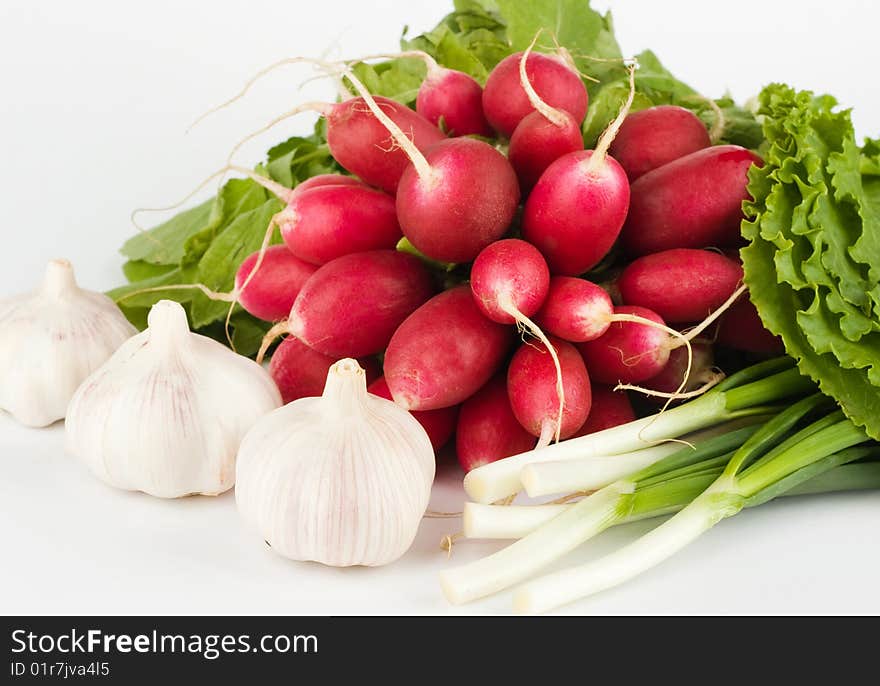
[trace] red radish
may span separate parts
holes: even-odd
[[[540,112],[535,112],[528,115],[523,119],[514,131],[509,144],[508,157],[517,174],[522,194],[530,192],[546,169],[555,161],[567,153],[583,150],[583,139],[580,127],[568,113],[558,110],[559,114],[556,124]]]
[[[369,185],[378,187],[393,194],[403,171],[409,161],[406,152],[400,149],[395,138],[390,135],[387,126],[378,120],[375,111],[380,111],[384,119],[393,121],[396,126],[406,132],[411,145],[418,149],[424,149],[445,138],[444,133],[418,113],[393,100],[378,96],[371,99],[369,108],[363,97],[350,98],[337,103],[313,102],[305,103],[278,117],[264,127],[241,140],[230,153],[229,161],[242,144],[267,130],[279,122],[305,111],[317,112],[325,118],[327,143],[331,154],[341,166]],[[277,67],[293,64],[313,64],[332,74],[351,73],[344,65],[305,57],[284,58],[264,69],[246,83],[245,87],[233,98],[203,114],[192,124],[191,128],[208,116],[242,98],[255,82]]]
[[[529,82],[526,67],[527,58],[531,54],[532,44],[524,51],[519,63],[520,83],[535,110],[523,118],[515,128],[511,138],[508,150],[508,157],[519,179],[521,191],[524,195],[529,192],[549,165],[557,159],[570,152],[583,150],[583,135],[578,121],[570,114],[564,110],[552,107],[543,101]]]
[[[582,273],[594,266],[605,256],[617,239],[627,215],[630,191],[626,174],[617,162],[607,154],[608,148],[631,105],[634,95],[634,64],[630,68],[630,93],[618,116],[601,137],[594,151],[571,152],[558,159],[548,167],[531,192],[524,206],[522,226],[523,237],[541,250],[553,274],[574,275]]]
[[[557,389],[557,370],[545,344],[526,343],[518,348],[510,363],[507,379],[509,397],[514,414],[525,429],[538,438],[537,448],[548,446],[555,432],[563,439],[571,436],[579,429],[589,414],[591,402],[590,379],[582,357],[574,345],[552,337],[549,342],[557,350],[565,399],[561,412]]]
[[[699,248],[732,246],[740,240],[741,204],[749,197],[747,189],[747,171],[752,164],[762,165],[759,157],[747,149],[734,145],[722,145],[703,149],[673,161],[641,176],[632,186],[630,210],[621,237],[623,245],[630,254],[638,256],[675,248]]]
[[[410,414],[420,423],[427,433],[435,452],[441,448],[447,443],[455,429],[459,406],[450,407],[424,411],[415,411]],[[367,390],[373,394],[389,400],[393,400],[390,390],[384,377],[380,377],[369,385]]]
[[[396,403],[409,410],[430,410],[459,404],[478,390],[500,367],[510,346],[512,337],[509,328],[491,321],[482,315],[472,296],[469,286],[464,285],[446,291],[434,297],[411,314],[398,328],[387,347],[384,360],[385,378]]]
[[[396,192],[399,181],[409,162],[407,152],[399,146],[399,141],[389,133],[389,129],[375,116],[363,97],[328,106],[323,113],[327,123],[327,141],[331,153],[340,165],[370,185],[376,186],[392,194]],[[418,150],[424,150],[445,139],[443,132],[416,112],[393,100],[377,96],[372,98],[383,114],[405,133],[411,145]]]
[[[668,362],[671,347],[669,334],[664,331],[665,324],[660,316],[646,308],[634,306],[622,306],[614,309],[615,315],[634,315],[642,320],[650,320],[661,326],[656,327],[642,322],[614,321],[606,332],[596,339],[579,344],[581,353],[593,379],[606,384],[641,382],[658,374]]]
[[[324,355],[310,348],[295,337],[286,337],[273,353],[269,367],[269,372],[279,389],[285,404],[302,397],[314,397],[322,394],[329,369],[339,358]],[[367,372],[368,381],[378,376],[378,369],[374,360],[367,358],[358,361]]]
[[[627,392],[623,390],[616,391],[608,386],[597,384],[592,384],[591,391],[592,399],[590,412],[585,422],[572,438],[578,437],[630,422],[635,420],[636,416]]]
[[[240,266],[235,277],[235,286],[240,304],[250,314],[262,320],[274,322],[286,318],[289,313],[295,299],[307,279],[316,271],[317,267],[302,260],[294,255],[283,245],[275,245],[265,249],[259,274],[252,279],[248,279],[260,256],[259,250],[247,257]]]
[[[294,193],[300,193],[315,187],[334,186],[368,186],[361,181],[353,177],[340,174],[331,174],[322,174],[308,178],[296,185],[293,190]]]
[[[325,118],[327,143],[332,156],[343,168],[359,177],[364,183],[394,194],[404,169],[410,160],[384,123],[378,120],[375,112],[380,112],[383,120],[390,121],[407,135],[409,144],[416,149],[423,150],[446,138],[445,134],[419,114],[402,104],[390,99],[377,96],[370,98],[370,106],[361,96],[336,103],[309,102],[299,106],[275,119],[267,125],[243,138],[233,147],[227,159],[227,168],[234,168],[231,164],[232,158],[242,145],[280,122],[304,111],[317,112]],[[331,185],[357,185],[336,180]],[[328,185],[322,181],[310,186]]]
[[[397,195],[397,211],[403,233],[418,250],[431,259],[454,263],[472,261],[482,249],[501,237],[508,229],[516,211],[520,196],[517,178],[507,159],[493,147],[477,139],[459,138],[441,142],[428,150],[422,158],[424,165],[408,167],[402,176]]]
[[[413,58],[421,60],[426,68],[426,75],[419,88],[416,100],[416,111],[433,124],[452,136],[476,135],[488,138],[493,136],[494,132],[485,117],[482,106],[482,86],[471,76],[463,72],[441,66],[432,56],[425,52],[416,50],[390,54],[372,54],[358,61],[363,61],[380,58],[387,59]]]
[[[671,398],[680,399],[689,397],[689,394],[698,394],[721,379],[723,376],[713,370],[714,361],[713,348],[709,342],[697,340],[692,342],[692,357],[690,374],[688,370],[688,354],[686,348],[680,347],[671,351],[667,363],[658,374],[642,382],[643,392],[654,391],[647,396],[654,398]]]
[[[297,297],[287,320],[276,325],[266,335],[257,360],[261,360],[272,340],[283,333],[290,333],[315,350],[331,357],[360,357],[375,354],[385,348],[398,326],[431,296],[433,288],[431,276],[417,257],[391,250],[380,250],[344,255],[320,267],[306,283]]]
[[[556,351],[541,329],[529,318],[539,309],[548,292],[550,277],[546,263],[538,250],[527,242],[517,239],[507,239],[493,243],[481,251],[474,262],[471,271],[471,289],[476,303],[484,315],[493,321],[503,324],[516,324],[534,334],[548,349],[556,369],[558,406],[563,407],[565,403],[562,373]]]
[[[682,107],[670,105],[660,105],[629,114],[624,121],[609,151],[625,170],[630,181],[634,181],[645,173],[686,155],[711,145],[710,135],[702,121],[691,111]]]
[[[502,373],[495,376],[478,391],[461,405],[456,430],[456,451],[459,463],[466,472],[494,461],[531,450],[534,444],[534,437],[522,427],[513,414],[507,390],[506,375]]]
[[[303,190],[299,187],[291,194],[287,208],[279,222],[282,237],[290,251],[303,260],[319,266],[345,254],[373,250],[394,248],[402,236],[396,214],[394,198],[386,193],[362,184],[329,185],[325,184]]]
[[[504,136],[510,137],[522,119],[532,112],[534,108],[520,82],[519,63],[523,54],[518,52],[503,59],[490,73],[483,90],[482,101],[484,113],[490,124]],[[551,106],[568,112],[579,125],[587,112],[588,94],[580,75],[560,57],[531,52],[526,63],[527,77],[541,100]]]
[[[482,87],[474,78],[463,72],[442,67],[426,53],[414,54],[425,61],[427,68],[427,74],[418,91],[415,110],[433,124],[453,136],[477,135],[489,138],[493,136],[493,131],[483,112],[482,101]]]
[[[655,253],[636,259],[622,271],[617,282],[624,304],[641,306],[652,310],[668,322],[683,323],[701,320],[724,303],[742,282],[743,270],[738,262],[714,251],[679,248]]]
[[[610,296],[603,288],[582,278],[561,276],[551,277],[548,293],[543,305],[535,317],[537,324],[551,334],[571,342],[583,342],[597,338],[607,331],[613,320],[614,307]]]
[[[529,243],[518,239],[504,239],[491,244],[481,251],[472,265],[471,274],[471,287],[476,302],[483,314],[493,321],[504,324],[521,324],[538,311],[544,301],[549,288],[550,278],[546,263],[539,251]]]
[[[366,87],[348,70],[346,76],[412,163],[404,171],[397,188],[396,203],[398,218],[404,235],[417,250],[430,259],[451,263],[471,261],[485,247],[502,236],[509,227],[519,203],[519,189],[516,176],[506,157],[489,144],[473,138],[447,139],[421,152],[399,126],[379,108]]]
[[[762,354],[778,354],[784,352],[784,346],[780,337],[774,335],[765,328],[755,307],[748,298],[743,298],[733,304],[720,320],[717,336],[717,342],[721,345],[738,350]]]

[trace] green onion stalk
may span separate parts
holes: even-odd
[[[845,464],[878,456],[880,449],[876,444],[859,445],[869,440],[864,431],[845,418],[830,399],[798,381],[787,370],[757,378],[754,366],[718,392],[728,406],[727,413],[761,405],[766,414],[766,403],[811,391],[761,425],[747,426],[704,441],[694,449],[688,446],[625,478],[620,479],[575,503],[563,506],[537,506],[557,508],[553,516],[541,523],[535,514],[524,528],[534,527],[521,539],[487,558],[441,573],[441,588],[452,603],[462,603],[497,592],[527,579],[555,560],[607,528],[623,522],[677,512],[671,518],[635,542],[595,562],[539,578],[520,587],[514,595],[514,608],[523,612],[541,612],[620,583],[659,563],[692,541],[722,519],[786,493]]]
[[[792,358],[782,357],[752,366],[726,379],[704,395],[681,406],[622,425],[507,458],[477,468],[466,474],[464,488],[469,497],[477,503],[492,503],[516,494],[524,488],[523,475],[529,480],[535,475],[533,470],[524,471],[527,466],[542,463],[598,458],[633,452],[710,427],[749,416],[765,415],[781,408],[779,404],[815,391],[815,385],[795,369]]]

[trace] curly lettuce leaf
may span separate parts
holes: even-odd
[[[835,99],[777,84],[766,87],[759,98],[765,138],[765,166],[749,170],[750,201],[744,204],[743,236],[750,242],[741,252],[749,294],[768,330],[782,337],[788,353],[797,360],[801,370],[817,381],[822,390],[836,399],[850,418],[863,426],[872,437],[880,439],[880,314],[872,293],[880,292],[875,265],[870,262],[871,239],[880,229],[873,198],[872,177],[863,174],[865,154],[857,147],[848,110],[837,111]]]

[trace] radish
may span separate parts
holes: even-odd
[[[617,281],[624,304],[641,306],[652,310],[668,322],[683,323],[701,320],[727,300],[740,284],[743,277],[742,267],[738,262],[713,251],[679,248],[655,253],[636,259],[624,269]]]
[[[428,53],[418,50],[409,50],[404,52],[374,54],[361,58],[359,62],[375,59],[389,59],[414,58],[423,62],[426,68],[426,75],[419,88],[416,99],[416,111],[430,122],[451,136],[475,135],[487,138],[492,138],[495,133],[484,116],[482,104],[482,86],[470,75],[460,71],[443,67]]]
[[[364,97],[356,97],[337,103],[313,102],[305,103],[275,118],[265,126],[241,139],[231,150],[227,159],[228,169],[236,152],[247,142],[284,120],[306,111],[316,112],[325,118],[327,144],[332,156],[343,168],[357,176],[368,185],[377,187],[391,194],[395,193],[401,176],[410,159],[396,138],[391,136],[386,125],[380,122],[375,113],[380,112],[383,120],[389,121],[405,133],[410,146],[418,150],[423,150],[446,138],[445,134],[419,114],[400,103],[380,96],[370,97],[368,103]],[[343,182],[329,185],[353,185]],[[322,182],[311,186],[328,185]],[[323,63],[313,60],[302,60]]]
[[[307,262],[320,265],[346,254],[373,250],[394,248],[402,236],[396,214],[394,198],[382,191],[358,184],[323,184],[305,189],[299,187],[288,197],[288,205],[279,224],[282,237],[290,252]]]
[[[718,344],[738,350],[761,354],[779,354],[784,352],[784,346],[781,338],[772,334],[764,325],[753,303],[747,298],[743,298],[731,306],[720,320],[717,335]]]
[[[625,170],[631,183],[647,172],[674,160],[711,145],[710,135],[702,121],[690,110],[675,105],[660,105],[629,114],[624,121],[609,151]]]
[[[762,165],[761,159],[751,151],[736,145],[720,145],[700,150],[668,163],[641,176],[632,185],[630,211],[621,235],[622,244],[631,255],[638,256],[675,248],[690,248],[723,247],[737,244],[740,240],[741,205],[749,196],[747,189],[748,178],[747,173],[752,164]]]
[[[421,424],[428,436],[435,452],[444,446],[450,439],[455,429],[459,409],[458,405],[450,407],[424,411],[414,411],[410,413]],[[379,377],[368,386],[368,392],[389,400],[393,400],[388,384],[383,377]]]
[[[530,244],[520,239],[504,239],[491,244],[481,251],[472,265],[471,274],[471,288],[477,305],[486,317],[501,324],[516,324],[523,325],[534,331],[537,327],[527,318],[537,312],[547,295],[550,282],[549,270],[540,252]],[[544,337],[539,331],[535,333],[540,338]]]
[[[397,213],[403,233],[415,247],[427,257],[442,262],[458,263],[472,261],[481,250],[502,236],[508,229],[516,212],[520,196],[517,177],[507,158],[487,143],[471,138],[458,138],[441,142],[429,149],[424,156],[413,149],[419,156],[414,164],[406,169],[401,179],[397,195]]]
[[[385,348],[398,325],[430,297],[433,289],[431,276],[418,258],[391,249],[344,255],[320,267],[305,284],[296,299],[287,320],[277,324],[266,334],[258,358],[260,362],[272,340],[283,333],[290,333],[315,350],[331,357],[360,357],[375,354]]]
[[[563,409],[565,402],[562,372],[555,348],[536,324],[529,317],[539,309],[548,292],[550,277],[546,263],[538,250],[527,242],[517,239],[505,239],[491,244],[481,251],[474,262],[471,271],[471,289],[476,303],[484,315],[493,321],[503,324],[514,324],[529,331],[541,341],[549,352],[556,370],[558,407]],[[560,410],[557,414],[560,421],[564,413]],[[559,438],[559,426],[557,426],[557,441]]]
[[[483,110],[489,123],[504,136],[510,137],[520,122],[529,114],[534,111],[534,107],[521,83],[519,65],[524,53],[517,52],[501,60],[490,73],[483,90],[482,99]],[[527,78],[542,101],[555,108],[563,110],[570,114],[579,126],[586,114],[588,102],[588,94],[580,75],[560,57],[531,52],[526,63]]]
[[[607,332],[613,322],[633,322],[657,328],[680,338],[682,336],[661,323],[657,323],[656,318],[645,319],[625,310],[616,310],[611,297],[605,289],[592,282],[576,277],[556,276],[551,278],[550,285],[544,304],[535,317],[536,322],[549,333],[570,342],[578,343],[595,340]]]
[[[577,275],[596,265],[608,252],[616,240],[626,218],[630,193],[629,184],[623,169],[608,153],[608,148],[631,106],[635,92],[634,77],[635,65],[630,65],[630,94],[617,117],[601,137],[595,150],[571,152],[559,158],[548,167],[532,190],[524,206],[522,225],[523,237],[541,250],[553,274]]]
[[[416,111],[450,136],[476,135],[488,138],[493,136],[493,130],[486,119],[482,109],[482,88],[478,82],[469,75],[460,71],[444,68],[433,62],[434,67],[428,69],[428,74],[419,89],[416,102]]]
[[[635,420],[636,416],[627,392],[623,390],[616,391],[607,385],[591,384],[591,408],[586,420],[581,427],[571,438],[575,438],[627,423]]]
[[[306,111],[316,112],[325,118],[327,143],[331,154],[341,166],[367,183],[394,194],[401,175],[409,160],[407,153],[399,147],[399,141],[390,135],[388,127],[377,119],[376,112],[382,112],[380,119],[390,121],[398,128],[406,131],[411,147],[422,150],[446,138],[443,132],[420,114],[393,100],[378,96],[374,98],[367,93],[369,103],[362,97],[350,98],[337,103],[315,102],[304,103],[277,117],[264,127],[248,135],[234,146],[227,161],[230,167],[233,155],[245,143],[284,120]],[[256,81],[280,66],[295,64],[312,64],[332,74],[345,73],[351,75],[347,65],[302,57],[292,57],[283,59],[263,69],[250,79],[236,96],[204,113],[191,125],[190,129],[210,115],[228,106],[244,96]],[[313,185],[323,185],[322,181]]]
[[[668,361],[671,347],[669,343],[670,337],[664,330],[665,324],[661,317],[647,308],[632,306],[622,306],[614,309],[615,315],[634,315],[639,321],[616,321],[598,338],[579,344],[579,348],[593,379],[604,384],[629,383],[643,381],[659,373]],[[645,318],[660,326],[652,326],[643,322]]]
[[[288,315],[295,299],[304,284],[318,268],[296,257],[283,245],[275,245],[267,248],[262,258],[263,262],[259,274],[249,279],[260,256],[259,250],[247,257],[240,266],[235,277],[235,288],[238,293],[238,301],[247,312],[262,320],[273,322],[283,319]]]
[[[396,192],[399,181],[409,162],[407,151],[375,114],[374,106],[400,130],[405,131],[410,146],[417,150],[424,150],[445,139],[444,133],[416,112],[393,100],[376,96],[369,105],[365,97],[356,98],[326,107],[323,113],[327,123],[327,142],[332,155],[340,165],[370,185],[376,186],[392,194]]]
[[[506,157],[489,144],[473,138],[447,139],[428,148],[424,155],[398,125],[382,111],[366,88],[351,72],[347,70],[346,75],[379,121],[387,128],[396,143],[411,160],[400,178],[396,198],[397,215],[404,235],[417,250],[430,259],[451,263],[472,261],[482,249],[502,236],[508,228],[516,211],[520,196],[516,175]]]
[[[550,281],[548,293],[543,305],[535,317],[537,324],[549,333],[570,342],[582,342],[595,339],[605,333],[613,320],[614,307],[610,296],[603,288],[582,278],[562,276],[553,276]]]
[[[534,444],[534,437],[522,427],[513,413],[508,395],[506,375],[498,374],[461,405],[456,430],[456,454],[461,467],[467,472],[480,466],[494,461],[530,450]]]
[[[385,353],[384,364],[385,379],[396,403],[410,410],[430,410],[459,404],[473,394],[488,381],[501,365],[510,346],[512,337],[510,329],[483,316],[474,300],[469,286],[463,285],[440,293],[420,307],[405,320],[393,335]]]
[[[312,188],[328,186],[367,186],[363,182],[353,177],[340,174],[332,174],[331,173],[314,176],[304,180],[295,186],[293,190],[294,194],[303,192]]]
[[[570,152],[583,150],[583,135],[578,121],[570,114],[564,110],[552,107],[543,101],[529,82],[526,64],[537,36],[532,43],[522,54],[519,64],[520,83],[535,111],[528,114],[519,122],[512,134],[508,150],[508,157],[519,179],[521,192],[525,195],[532,189],[548,166],[557,159]]]
[[[295,337],[286,337],[273,353],[269,367],[269,371],[281,394],[284,404],[303,397],[316,397],[322,394],[330,367],[339,359],[321,353],[312,349]],[[365,371],[368,383],[379,376],[376,362],[371,358],[364,358],[357,361]]]
[[[667,363],[658,374],[642,382],[643,393],[654,399],[663,398],[683,399],[703,392],[722,379],[723,375],[713,369],[714,361],[713,348],[708,341],[695,340],[692,344],[692,351],[691,369],[688,373],[688,358],[686,349],[682,347],[671,349]]]
[[[548,446],[554,434],[564,439],[570,437],[582,426],[590,411],[591,397],[590,379],[581,355],[572,344],[555,338],[550,340],[550,345],[557,351],[560,373],[548,352],[548,347],[543,344],[523,344],[514,354],[508,370],[507,385],[512,409],[517,419],[524,428],[539,439],[535,448]],[[565,400],[563,407],[558,400],[558,373],[561,377]]]

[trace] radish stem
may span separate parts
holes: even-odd
[[[343,74],[350,81],[375,117],[383,124],[395,142],[407,155],[414,166],[420,178],[424,181],[428,181],[433,177],[432,169],[426,158],[416,146],[412,139],[405,134],[400,128],[382,109],[376,102],[372,95],[366,87],[355,75],[350,69],[346,69]]]
[[[534,89],[528,77],[526,69],[528,58],[532,51],[543,29],[539,29],[530,44],[522,54],[519,63],[519,67],[520,83],[527,96],[532,107],[553,124],[558,127],[563,127],[566,123],[565,115],[558,109],[553,107],[546,103]]]

